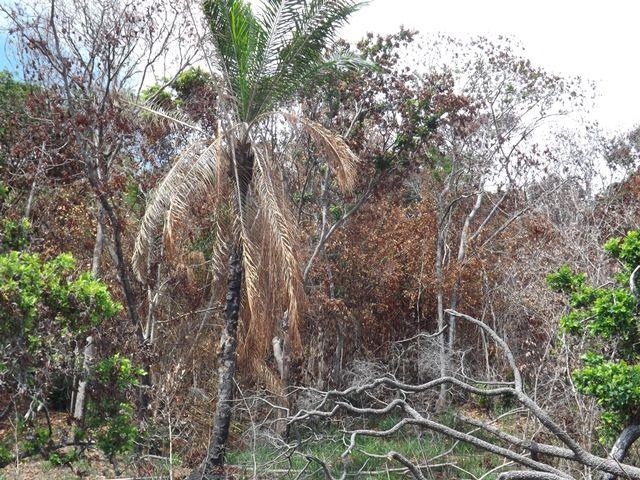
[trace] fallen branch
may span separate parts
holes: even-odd
[[[524,391],[522,377],[513,354],[506,342],[490,327],[477,319],[453,310],[446,310],[449,315],[457,317],[482,329],[503,351],[512,372],[514,381],[487,388],[490,383],[466,378],[462,380],[454,376],[442,377],[417,385],[404,383],[391,377],[377,378],[364,385],[351,387],[341,391],[335,390],[324,392],[322,397],[313,409],[301,410],[287,421],[291,424],[314,418],[334,418],[340,413],[347,413],[356,416],[383,416],[399,410],[405,415],[388,430],[362,429],[348,431],[350,438],[346,448],[340,456],[344,465],[355,448],[357,436],[391,437],[408,425],[416,426],[433,431],[455,440],[463,442],[531,469],[531,471],[514,471],[501,473],[499,478],[503,480],[547,480],[570,479],[574,477],[554,466],[538,459],[536,453],[577,463],[592,470],[604,473],[608,480],[620,476],[632,480],[640,480],[640,468],[621,463],[619,457],[640,434],[640,427],[629,431],[614,449],[610,458],[593,455],[582,447],[535,402]],[[510,396],[516,400],[540,422],[563,446],[540,444],[522,439],[503,431],[497,427],[477,420],[461,417],[462,421],[492,434],[498,442],[506,442],[508,446],[488,441],[431,419],[417,411],[408,401],[408,395],[435,389],[445,383],[472,394],[485,397]],[[398,393],[402,397],[390,401],[378,408],[356,406],[349,400],[354,397],[359,398],[362,393],[370,394],[381,387]],[[390,452],[386,455],[404,465],[415,479],[424,479],[421,469],[407,458],[396,452]],[[517,447],[521,451],[515,451],[512,447]]]

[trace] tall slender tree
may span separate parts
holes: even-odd
[[[156,190],[148,205],[137,240],[134,261],[137,271],[144,277],[153,243],[162,230],[169,239],[172,228],[186,220],[190,203],[207,199],[216,213],[215,249],[211,263],[215,277],[220,281],[226,271],[226,287],[223,330],[220,340],[218,372],[218,394],[211,441],[203,466],[192,473],[192,478],[211,478],[222,474],[231,416],[238,343],[240,347],[239,356],[267,377],[271,375],[262,360],[271,345],[271,333],[276,329],[278,318],[288,318],[288,342],[293,351],[300,349],[299,323],[304,294],[294,229],[278,167],[261,136],[261,126],[275,117],[298,124],[316,141],[324,153],[340,187],[345,191],[351,190],[355,182],[355,156],[339,136],[298,114],[283,113],[280,109],[303,89],[312,86],[315,79],[330,70],[362,66],[362,61],[347,52],[327,54],[338,30],[363,3],[351,0],[264,0],[256,13],[245,0],[206,0],[203,5],[215,53],[215,64],[222,78],[221,91],[220,125],[216,133],[195,142],[181,155]]]

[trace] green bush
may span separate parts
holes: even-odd
[[[212,82],[212,76],[197,66],[185,70],[177,77],[172,86],[181,98],[186,98],[200,88]]]
[[[134,388],[140,386],[139,378],[147,373],[135,365],[127,358],[117,353],[98,362],[92,368],[91,400],[87,405],[86,426],[90,430],[86,435],[94,432],[97,445],[110,459],[119,454],[131,452],[135,446],[136,441],[141,435],[135,421],[133,405],[127,400],[127,395],[131,393]]]
[[[0,220],[1,233],[0,242],[0,383],[11,392],[21,392],[12,399],[18,407],[39,404],[46,406],[54,396],[61,380],[71,378],[77,368],[75,346],[84,344],[88,335],[95,335],[98,326],[119,314],[123,307],[111,297],[107,285],[86,272],[78,272],[76,261],[71,254],[63,253],[49,260],[24,250],[28,244],[29,226],[27,220],[17,221]],[[116,354],[97,361],[92,367],[89,383],[89,397],[93,399],[87,406],[87,424],[78,427],[76,440],[92,440],[111,457],[130,450],[139,434],[133,416],[134,410],[127,398],[133,388],[139,386],[139,377],[145,373],[124,356]],[[19,425],[20,449],[28,455],[41,454],[55,466],[73,461],[78,452],[65,454],[54,451],[50,430],[39,425],[33,410],[29,407],[29,413]],[[0,462],[10,461],[13,452],[0,449]]]
[[[580,335],[584,332],[588,333],[588,348],[582,359],[583,366],[575,370],[572,375],[577,388],[581,393],[593,397],[603,409],[602,417],[605,435],[613,435],[640,413],[640,313],[636,296],[630,285],[633,273],[640,262],[640,232],[632,231],[622,238],[615,238],[607,242],[603,248],[620,262],[621,271],[610,286],[594,287],[588,285],[586,275],[572,272],[566,265],[548,276],[547,281],[551,288],[568,296],[570,311],[560,319],[561,330],[570,335]]]
[[[24,218],[20,220],[3,219],[0,223],[0,252],[11,250],[21,250],[27,248],[29,241],[30,230],[31,228],[28,219]],[[0,190],[0,196],[2,193]]]

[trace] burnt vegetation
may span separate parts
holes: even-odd
[[[337,38],[339,30],[362,5],[353,0],[229,0],[137,2],[109,0],[36,1],[0,7],[7,22],[13,59],[21,74],[0,73],[0,478],[200,478],[640,479],[640,309],[640,130],[607,134],[586,119],[593,88],[581,80],[549,73],[533,64],[515,41],[425,36],[405,29],[388,36],[369,34],[354,45]]]

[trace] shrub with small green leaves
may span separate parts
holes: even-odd
[[[146,375],[143,369],[134,365],[131,360],[117,353],[111,357],[102,360],[95,365],[94,372],[96,382],[101,385],[109,385],[114,387],[119,393],[125,393],[133,387],[139,386],[139,381],[140,377]]]
[[[112,356],[101,360],[94,365],[92,369],[90,400],[87,406],[86,427],[92,431],[95,436],[98,447],[110,458],[114,458],[116,455],[133,451],[136,441],[140,436],[134,417],[134,410],[127,397],[140,383],[140,377],[146,375],[145,371],[139,367],[135,366],[131,360],[117,353]],[[88,431],[86,435],[92,434]]]
[[[614,238],[610,240],[604,245],[604,249],[621,262],[625,268],[625,272],[632,272],[640,263],[640,231],[630,231],[624,238]]]
[[[34,429],[27,435],[26,439],[23,443],[23,449],[26,454],[30,455],[46,451],[51,441],[51,432],[47,428],[39,427]]]
[[[594,398],[603,410],[602,417],[605,435],[611,435],[628,424],[640,421],[640,316],[639,301],[630,285],[633,273],[640,264],[640,232],[632,231],[622,238],[614,238],[605,244],[604,249],[619,261],[621,270],[611,285],[596,287],[588,285],[586,275],[572,272],[566,265],[547,277],[547,283],[554,290],[568,296],[570,311],[560,319],[561,330],[570,335],[580,335],[585,331],[588,335],[588,348],[582,359],[583,366],[573,372],[573,380],[579,391]]]
[[[63,337],[76,336],[99,324],[102,320],[112,318],[123,308],[113,300],[105,284],[93,278],[87,273],[75,275],[76,262],[70,254],[61,254],[49,261],[45,261],[37,254],[15,251],[11,251],[5,254],[0,254],[0,329],[2,346],[6,349],[11,348],[14,342],[26,343],[28,353],[35,354],[35,349],[42,345],[45,338],[54,333]]]
[[[75,346],[84,342],[86,336],[93,333],[99,324],[116,316],[122,309],[121,305],[112,299],[106,284],[94,278],[88,273],[78,273],[75,258],[70,254],[62,254],[50,259],[44,259],[40,255],[20,249],[28,244],[29,225],[27,221],[16,222],[0,219],[0,225],[4,229],[0,241],[0,384],[5,391],[13,393],[12,402],[31,419],[36,412],[30,407],[35,403],[45,406],[60,388],[62,379],[71,378],[77,368]],[[43,451],[42,432],[37,432],[37,421],[24,431],[26,441],[24,448],[28,451],[38,452]]]
[[[28,246],[31,227],[28,219],[24,218],[20,220],[2,219],[0,222],[0,253],[12,250],[23,250]]]
[[[0,443],[0,466],[6,465],[12,462],[13,460],[13,452],[10,446],[5,445],[7,444]]]
[[[213,80],[210,74],[198,67],[194,67],[184,70],[175,80],[172,86],[181,97],[185,98],[197,91],[197,89],[212,83]]]
[[[141,100],[144,102],[150,102],[154,105],[164,108],[173,108],[173,100],[171,94],[165,89],[164,89],[159,85],[151,85],[142,91],[141,96]]]

